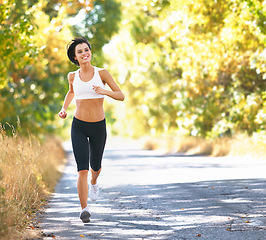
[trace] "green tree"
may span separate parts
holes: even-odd
[[[0,120],[1,124],[8,124],[16,127],[19,121],[20,133],[26,133],[29,131],[37,134],[50,132],[54,132],[55,128],[55,121],[58,111],[60,110],[63,98],[68,89],[67,73],[77,68],[68,59],[66,53],[66,47],[74,35],[70,32],[69,18],[78,14],[82,8],[90,18],[99,17],[99,20],[90,24],[93,29],[95,24],[100,29],[97,34],[100,45],[94,40],[97,48],[93,50],[95,54],[101,54],[101,47],[110,40],[110,35],[116,30],[119,19],[119,7],[116,11],[113,6],[116,6],[114,1],[106,1],[106,6],[103,1],[96,1],[94,6],[92,1],[86,1],[82,2],[77,0],[70,1],[56,0],[29,0],[17,1],[6,1],[0,5],[1,34],[0,37],[1,42],[0,51],[2,57],[0,61]],[[115,24],[111,26],[110,21],[111,19]],[[117,18],[112,15],[118,14]],[[102,38],[98,37],[101,33]],[[105,17],[107,21],[103,19]]]
[[[11,26],[14,24],[19,26],[23,26],[25,20],[24,13],[27,17],[30,13],[31,30],[26,47],[21,46],[13,48],[13,56],[8,56],[9,63],[3,71],[7,78],[0,78],[4,84],[1,90],[1,104],[0,109],[2,125],[6,123],[16,126],[18,121],[21,128],[21,133],[25,133],[29,131],[36,133],[40,133],[49,130],[53,130],[53,121],[55,114],[60,107],[61,99],[60,93],[66,90],[67,84],[65,80],[66,72],[69,67],[69,64],[65,56],[65,47],[67,43],[72,36],[67,26],[64,26],[63,21],[66,15],[63,9],[59,12],[58,17],[51,20],[42,10],[45,5],[45,1],[41,1],[30,7],[27,1],[18,1],[24,5],[15,3],[11,6],[18,10],[10,11],[8,18]],[[8,30],[3,38],[8,42]],[[18,35],[22,40],[17,40],[21,45],[24,35]],[[1,48],[2,52],[6,51]]]
[[[9,1],[5,1],[5,3],[0,4],[0,40],[1,44],[0,75],[0,90],[7,86],[8,82],[13,82],[14,79],[15,84],[18,80],[15,72],[10,73],[8,70],[12,65],[17,69],[22,69],[28,63],[24,56],[29,56],[34,57],[36,53],[37,49],[32,46],[32,42],[31,38],[34,33],[34,29],[36,25],[32,23],[33,18],[32,9],[28,7],[27,1],[19,1],[11,0]]]
[[[99,65],[103,65],[104,61],[104,57],[102,53],[102,47],[110,41],[112,35],[118,32],[119,28],[119,24],[121,20],[121,10],[120,3],[115,0],[95,0],[90,8],[93,10],[86,12],[82,11],[79,15],[83,15],[84,19],[82,20],[80,24],[74,25],[72,27],[72,31],[74,36],[83,36],[87,38],[92,45],[93,56],[93,60],[94,64]]]
[[[178,131],[187,134],[206,136],[212,136],[239,131],[245,131],[251,134],[255,131],[265,131],[265,102],[264,94],[266,89],[265,52],[265,32],[264,25],[266,13],[266,6],[262,1],[254,0],[242,0],[210,1],[200,0],[194,1],[172,0],[136,1],[123,1],[123,14],[121,32],[115,39],[116,45],[121,50],[115,58],[119,63],[111,63],[118,69],[118,64],[123,70],[118,78],[124,83],[128,98],[126,111],[127,125],[135,126],[139,129],[142,124],[142,131],[137,131],[133,134],[154,133],[167,133],[174,134]],[[130,36],[124,33],[130,28]]]

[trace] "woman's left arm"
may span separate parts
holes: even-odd
[[[99,94],[106,95],[116,100],[118,100],[122,101],[125,99],[124,95],[117,84],[116,83],[109,72],[108,71],[104,69],[105,70],[99,71],[100,76],[102,80],[103,81],[108,84],[112,91],[110,91],[100,88],[102,87],[96,86],[94,84],[93,88],[95,92]]]

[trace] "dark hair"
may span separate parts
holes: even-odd
[[[85,43],[87,44],[90,50],[91,50],[91,45],[85,37],[76,37],[75,39],[71,40],[72,41],[68,43],[67,48],[67,53],[68,57],[72,63],[73,62],[75,65],[79,66],[79,65],[78,61],[74,59],[75,55],[75,48],[78,44]]]

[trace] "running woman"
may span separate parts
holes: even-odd
[[[90,214],[87,203],[89,194],[92,201],[98,200],[99,190],[97,180],[102,168],[102,160],[106,139],[106,127],[105,116],[103,108],[104,97],[105,95],[117,100],[124,101],[124,96],[120,89],[108,71],[91,65],[91,46],[87,39],[83,37],[77,37],[68,44],[67,51],[67,55],[71,62],[79,66],[79,69],[68,74],[69,90],[65,97],[62,109],[59,113],[59,117],[63,119],[67,118],[67,108],[75,96],[76,102],[76,109],[71,128],[71,138],[74,155],[77,165],[78,176],[77,187],[81,208],[80,219],[85,223],[90,221]],[[90,189],[88,186],[88,180],[89,164],[91,173]],[[112,91],[105,90],[106,83]]]

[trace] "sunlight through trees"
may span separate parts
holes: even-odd
[[[74,65],[70,64],[66,56],[66,45],[75,36],[83,35],[89,39],[93,48],[93,64],[108,68],[117,79],[126,96],[125,103],[113,106],[107,102],[106,109],[114,133],[122,133],[132,136],[140,136],[144,134],[169,135],[181,134],[208,137],[214,137],[234,134],[240,131],[251,135],[255,132],[265,135],[266,117],[266,1],[254,0],[217,0],[213,1],[197,0],[141,0],[125,1],[117,0],[71,1],[55,0],[51,1],[43,0],[2,1],[0,3],[1,39],[0,82],[0,120],[2,124],[8,123],[14,125],[19,121],[22,130],[36,132],[54,131],[56,113],[59,109],[68,86],[66,76],[68,72],[77,69]]]

